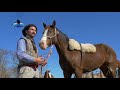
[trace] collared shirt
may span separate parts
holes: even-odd
[[[26,51],[26,44],[24,39],[20,39],[17,44],[17,58],[21,61],[23,61],[27,63],[34,63],[34,61],[35,57],[33,57],[27,54]]]

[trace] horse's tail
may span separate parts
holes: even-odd
[[[118,69],[117,70],[118,78],[120,78],[120,61],[118,59],[117,61],[117,67]]]

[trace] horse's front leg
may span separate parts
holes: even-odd
[[[63,71],[64,77],[65,78],[71,78],[72,74],[72,73],[67,72]]]
[[[82,78],[83,70],[81,69],[76,68],[75,70],[75,74],[76,78]]]

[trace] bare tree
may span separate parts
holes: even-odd
[[[19,63],[17,59],[16,54],[14,51],[9,51],[4,49],[0,49],[0,78],[17,78],[18,75],[17,70],[18,63]]]
[[[7,65],[6,57],[8,53],[8,51],[3,49],[0,49],[0,78],[8,78],[10,76],[8,74],[6,65]]]
[[[10,54],[11,58],[9,60],[9,65],[10,63],[11,67],[9,67],[9,73],[11,78],[17,78],[18,76],[18,66],[19,62],[16,55],[16,52],[12,51],[10,51]]]

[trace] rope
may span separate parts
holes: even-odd
[[[51,42],[51,45],[50,50],[45,60],[46,63],[48,60],[48,59],[52,53],[53,45],[52,44],[52,40],[51,39],[57,35],[56,31],[56,27],[55,30],[55,35],[51,36],[52,37],[48,36],[43,36],[46,37],[50,38]],[[40,72],[42,76],[42,64],[41,66],[41,72]]]
[[[49,52],[45,60],[45,62],[48,62],[48,59],[52,53],[52,51],[53,45],[51,45]],[[41,69],[40,75],[42,75],[43,66],[41,64],[40,71]]]

